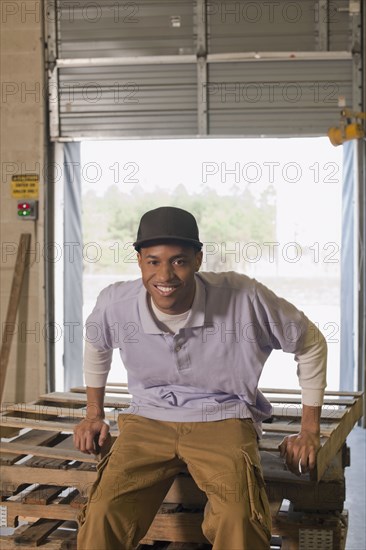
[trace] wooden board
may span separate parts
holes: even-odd
[[[4,328],[0,353],[0,401],[2,403],[7,370],[10,354],[12,341],[15,331],[6,332],[6,327],[15,326],[16,319],[21,296],[24,278],[26,272],[29,268],[29,250],[31,239],[31,233],[21,233],[19,243],[10,293],[7,311],[4,324]]]

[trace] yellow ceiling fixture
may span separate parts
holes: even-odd
[[[341,117],[339,127],[333,127],[328,129],[328,136],[331,142],[335,146],[340,145],[349,140],[356,139],[365,138],[366,133],[362,125],[361,120],[366,120],[366,113],[362,112],[356,112],[345,108],[341,110]]]

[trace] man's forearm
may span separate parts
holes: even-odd
[[[104,404],[105,386],[97,388],[93,387],[87,387],[87,420],[91,420],[91,421],[105,417],[104,408]]]
[[[302,412],[301,431],[305,431],[310,432],[316,435],[320,435],[320,424],[321,410],[321,406],[309,406],[303,404],[302,408]]]

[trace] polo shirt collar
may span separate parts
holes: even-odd
[[[191,310],[184,328],[190,328],[204,326],[205,322],[205,314],[206,290],[204,285],[200,278],[196,275],[195,277],[196,285],[196,290],[194,299]],[[145,333],[152,334],[162,334],[163,332],[156,324],[150,311],[148,304],[148,293],[143,284],[138,295],[138,308],[140,316],[142,328]]]

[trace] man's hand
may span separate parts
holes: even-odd
[[[316,460],[316,454],[320,447],[320,437],[318,433],[311,432],[302,429],[300,433],[288,436],[284,438],[279,446],[280,452],[282,457],[285,458],[287,466],[294,474],[299,475],[306,473],[315,468]]]
[[[104,418],[97,418],[92,420],[84,419],[74,428],[74,444],[76,448],[85,453],[90,454],[98,454],[103,446],[107,438],[110,429],[109,424]]]

